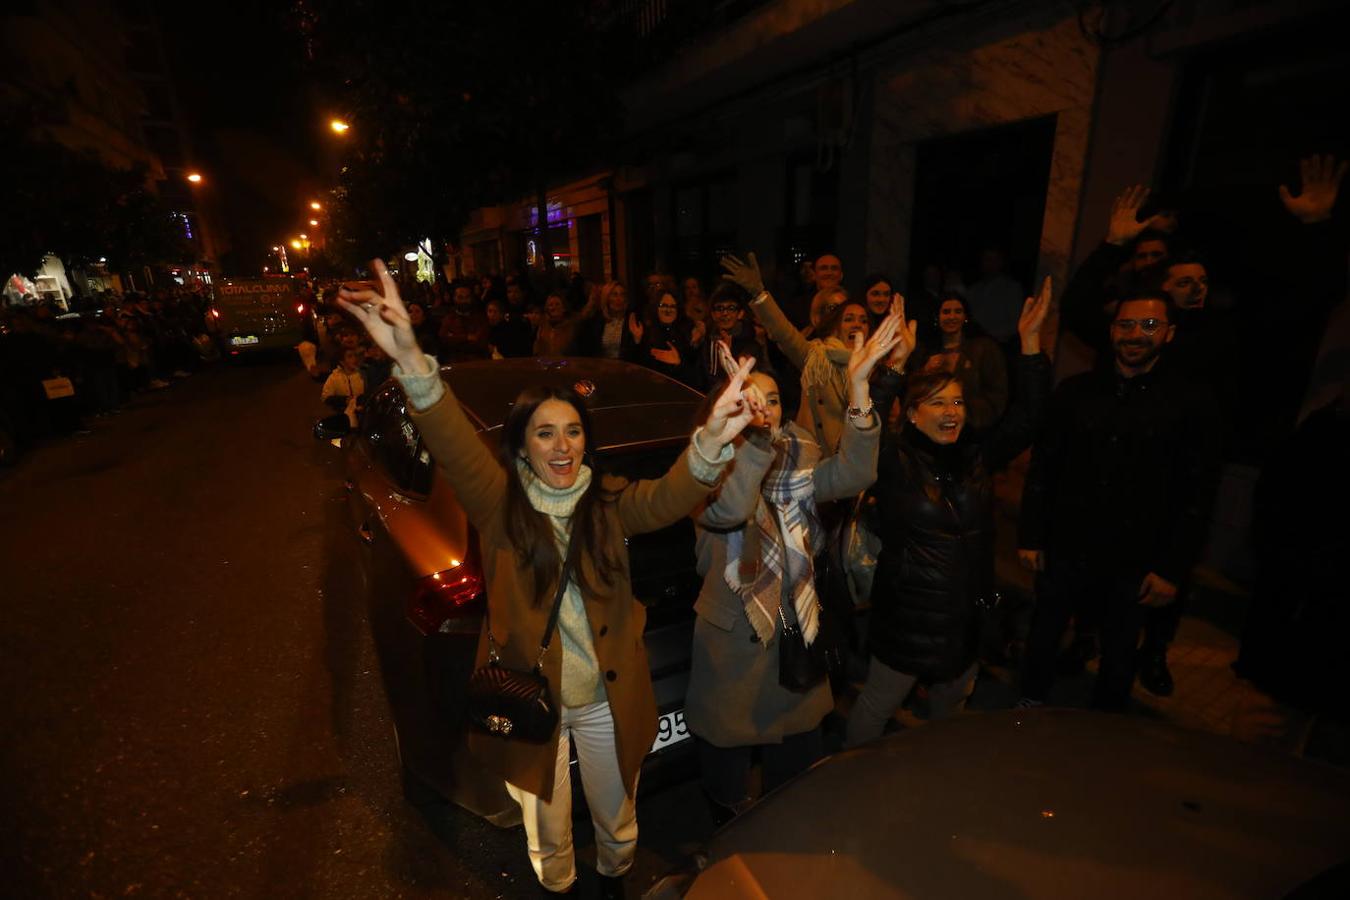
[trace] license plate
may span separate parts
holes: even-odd
[[[230,343],[235,346],[257,344],[259,343],[259,338],[255,335],[246,335],[244,336],[235,336],[230,339]]]
[[[655,752],[688,739],[690,735],[685,721],[683,709],[660,716],[658,724],[658,732],[650,752]]]

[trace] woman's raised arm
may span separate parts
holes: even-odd
[[[375,342],[395,361],[394,375],[398,378],[410,405],[409,413],[436,465],[454,490],[470,521],[481,530],[483,523],[500,511],[507,476],[441,378],[435,358],[423,353],[418,345],[406,310],[395,283],[380,260],[371,264],[380,281],[381,291],[340,289],[338,302],[360,322]]]

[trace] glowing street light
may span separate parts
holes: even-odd
[[[312,210],[316,211],[320,211],[322,208],[321,204],[317,201],[311,201],[309,205]]]
[[[301,241],[307,241],[308,239],[308,235],[303,233],[302,233],[298,235],[298,236]]]
[[[334,118],[329,123],[331,130],[337,134],[341,135],[348,131],[350,127],[348,123],[341,119]]]
[[[300,250],[302,246],[301,241],[297,239],[290,240],[290,245],[293,249]]]
[[[275,245],[271,248],[272,252],[276,253],[281,251],[281,247],[279,245]]]
[[[197,185],[203,181],[203,176],[197,172],[191,172],[186,177],[189,182]]]
[[[316,219],[311,218],[308,223],[312,226],[318,226],[320,222]]]

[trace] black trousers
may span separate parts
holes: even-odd
[[[1092,697],[1093,708],[1120,711],[1127,707],[1138,664],[1140,634],[1149,608],[1139,605],[1138,590],[1145,573],[1108,571],[1078,563],[1062,563],[1049,566],[1046,574],[1037,581],[1037,601],[1028,642],[1022,694],[1030,699],[1044,701],[1053,683],[1060,642],[1071,616],[1079,609],[1097,623],[1101,653],[1098,674]]]
[[[719,747],[695,736],[698,751],[703,789],[712,800],[725,807],[734,808],[749,797],[749,776],[755,751],[759,751],[762,768],[762,787],[765,794],[808,768],[824,755],[822,730],[818,727],[806,732],[785,736],[782,743],[731,747]]]

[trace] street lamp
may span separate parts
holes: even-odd
[[[311,218],[308,223],[312,226],[318,226],[320,222],[316,219]]]
[[[320,211],[322,208],[321,204],[317,201],[311,201],[309,205],[312,210],[316,211]]]
[[[200,184],[203,180],[203,176],[199,173],[194,171],[186,175],[186,177],[189,182],[195,184]]]
[[[329,123],[331,130],[337,134],[341,135],[348,131],[350,127],[348,123],[342,119],[334,118]]]
[[[296,250],[300,250],[302,246],[301,241],[297,239],[294,239],[289,242],[291,247]]]

